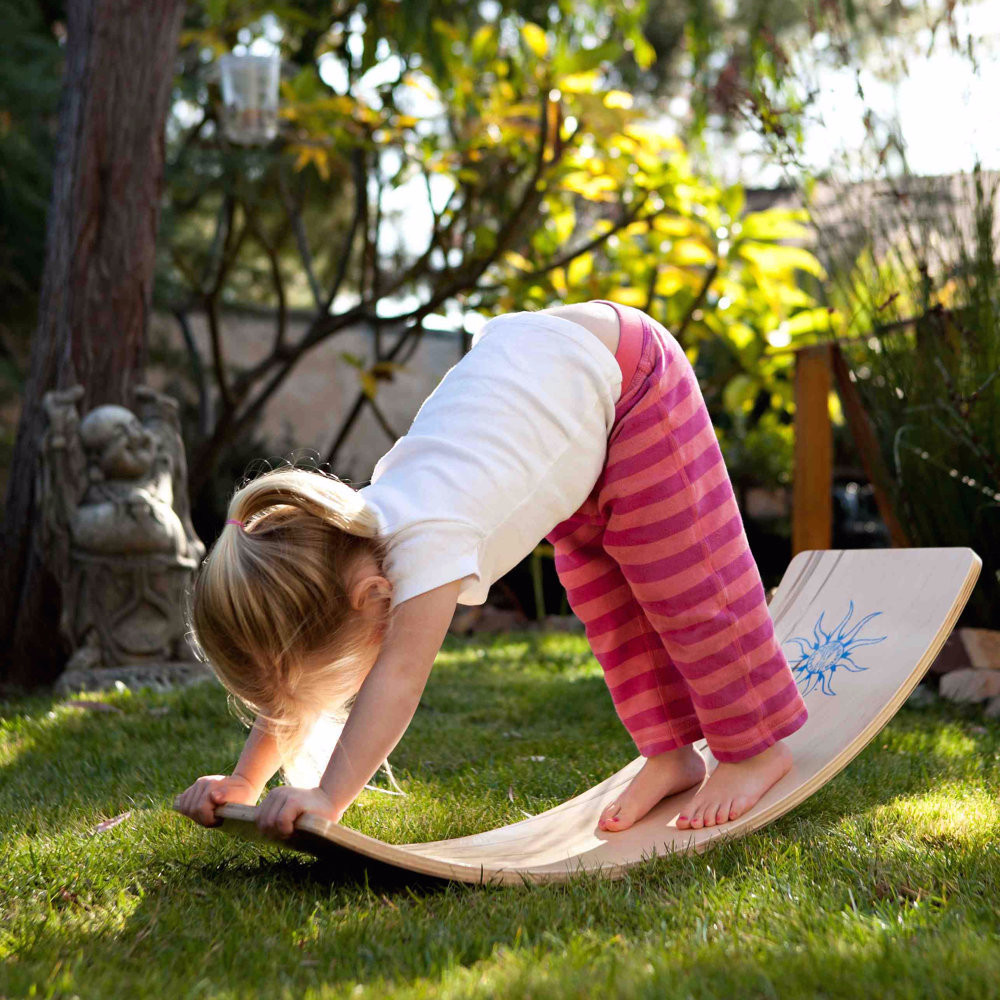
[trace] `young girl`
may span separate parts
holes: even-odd
[[[180,810],[205,825],[215,825],[214,808],[224,802],[253,803],[281,764],[288,777],[318,716],[350,712],[339,736],[327,745],[328,763],[300,788],[289,784],[270,791],[258,812],[258,827],[270,837],[288,837],[297,817],[308,810],[336,822],[397,744],[411,720],[457,605],[484,603],[490,585],[546,539],[554,545],[556,570],[604,673],[617,712],[646,762],[627,789],[604,809],[598,826],[609,833],[629,828],[662,798],[704,781],[705,765],[691,744],[704,737],[719,764],[676,825],[685,830],[726,823],[747,811],[792,765],[784,739],[805,723],[807,711],[779,645],[719,445],[690,362],[670,332],[635,307],[595,302],[501,315],[483,325],[469,351],[423,402],[409,430],[376,464],[370,485],[358,491],[326,473],[294,468],[273,469],[244,485],[232,498],[227,526],[203,564],[193,590],[191,625],[195,638],[220,679],[257,717],[233,775],[200,777],[178,800]]]

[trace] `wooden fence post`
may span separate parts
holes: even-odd
[[[832,426],[829,413],[829,395],[831,387],[831,352],[829,344],[819,344],[797,350],[795,366],[795,431],[792,522],[792,556],[806,549],[830,549],[832,542],[832,495],[833,447]]]
[[[850,372],[839,345],[832,344],[832,364],[838,392],[846,419],[859,454],[866,474],[872,486],[878,510],[889,532],[892,545],[896,547],[907,547],[911,544],[907,535],[895,514],[889,488],[890,474],[883,459],[872,422],[864,408],[857,388],[850,378]]]

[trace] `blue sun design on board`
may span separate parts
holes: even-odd
[[[836,695],[830,683],[838,667],[853,673],[868,670],[855,662],[851,655],[856,648],[881,642],[887,636],[860,639],[856,637],[863,625],[883,612],[873,612],[856,623],[849,631],[844,631],[853,613],[854,604],[852,599],[847,613],[835,629],[828,633],[822,629],[823,611],[816,623],[812,640],[799,637],[790,638],[787,642],[800,644],[801,657],[790,665],[803,696],[818,687],[825,695]]]

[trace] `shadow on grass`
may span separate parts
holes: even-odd
[[[275,995],[316,985],[379,980],[414,983],[490,960],[508,996],[524,995],[541,963],[557,970],[561,986],[593,986],[598,960],[620,947],[643,949],[653,935],[669,946],[674,938],[695,943],[662,964],[655,949],[627,971],[634,987],[647,961],[665,989],[672,975],[702,972],[717,984],[762,976],[756,961],[738,968],[722,948],[711,952],[711,927],[725,925],[736,908],[771,892],[769,920],[785,910],[786,899],[823,887],[834,912],[850,904],[857,920],[870,913],[900,935],[899,955],[908,947],[894,921],[913,893],[946,894],[946,881],[972,877],[974,858],[955,859],[949,842],[929,846],[933,864],[921,873],[906,852],[889,852],[880,860],[853,851],[831,861],[827,853],[845,821],[861,820],[895,798],[933,793],[945,780],[970,780],[977,770],[968,753],[995,754],[998,730],[970,724],[970,713],[947,708],[904,713],[840,776],[789,815],[764,829],[698,856],[660,859],[638,866],[617,883],[593,874],[559,885],[503,888],[440,882],[382,865],[329,863],[200,831],[176,814],[158,814],[195,775],[230,768],[245,738],[217,688],[205,686],[167,694],[114,695],[104,698],[112,711],[65,709],[59,699],[32,699],[30,711],[4,715],[11,748],[0,799],[11,836],[27,830],[39,863],[19,849],[16,862],[26,898],[40,883],[52,904],[26,937],[7,991],[19,996],[17,972],[51,968],[64,956],[90,995],[117,995],[123,982],[141,983],[143,996],[196,993],[207,978],[235,995]],[[489,799],[511,809],[506,793],[511,773],[546,797],[566,798],[594,784],[629,760],[635,751],[615,716],[602,677],[582,669],[579,649],[538,669],[524,666],[538,648],[522,644],[511,657],[460,646],[436,674],[393,763],[398,775],[410,772],[415,794],[403,808],[427,813],[392,828],[403,839],[436,839],[474,831],[455,828],[448,805],[465,824],[475,821],[474,803]],[[138,803],[148,806],[138,831],[126,823],[93,842],[73,837],[45,842],[45,832],[93,825]],[[816,943],[818,967],[843,959],[834,940]],[[786,954],[767,976],[776,983],[801,959]],[[544,771],[533,771],[532,755],[548,757]],[[804,913],[801,926],[819,923],[815,912]],[[514,957],[500,963],[499,947]]]
[[[48,967],[56,956],[67,956],[91,996],[115,995],[116,984],[141,981],[140,996],[190,995],[212,983],[234,996],[298,995],[310,986],[391,983],[396,987],[424,985],[430,997],[441,980],[477,966],[491,969],[489,982],[479,979],[479,995],[521,997],[544,990],[553,997],[606,995],[602,988],[618,986],[618,995],[687,995],[722,996],[776,995],[766,985],[781,986],[778,995],[858,996],[864,983],[893,987],[925,977],[927,983],[939,982],[946,968],[978,983],[998,962],[976,965],[992,949],[991,934],[981,937],[982,952],[969,951],[983,930],[983,913],[964,929],[965,914],[941,909],[909,917],[911,901],[876,884],[866,896],[855,880],[860,869],[833,874],[822,851],[811,849],[790,816],[767,829],[698,856],[664,859],[638,867],[618,883],[588,875],[567,884],[517,888],[477,887],[405,877],[383,867],[334,868],[296,856],[240,852],[212,863],[158,852],[153,885],[149,868],[119,871],[120,882],[147,881],[139,902],[122,923],[64,925],[54,919],[39,927],[21,960],[29,967]],[[971,861],[946,857],[949,880],[965,882]],[[914,880],[904,856],[888,872],[889,881]],[[966,958],[963,970],[933,944],[945,940]],[[858,925],[833,934],[840,910]],[[937,957],[937,965],[926,958],[929,947]]]

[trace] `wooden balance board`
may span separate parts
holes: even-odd
[[[769,607],[778,637],[809,709],[809,720],[786,741],[794,753],[794,767],[748,812],[734,821],[697,831],[676,829],[676,820],[694,796],[696,787],[665,799],[629,830],[613,833],[600,830],[596,824],[601,811],[643,766],[641,756],[593,788],[543,813],[487,832],[430,843],[389,844],[310,814],[300,817],[285,847],[329,859],[344,870],[355,870],[373,861],[397,869],[443,879],[499,884],[563,881],[580,872],[598,871],[613,878],[652,856],[701,851],[718,839],[742,836],[786,814],[840,772],[893,717],[934,660],[959,617],[979,575],[981,560],[970,547],[804,551],[793,558]],[[244,838],[259,839],[253,820],[256,807],[227,804],[215,812],[224,821],[217,829]],[[696,745],[711,771],[716,763],[703,740]]]

